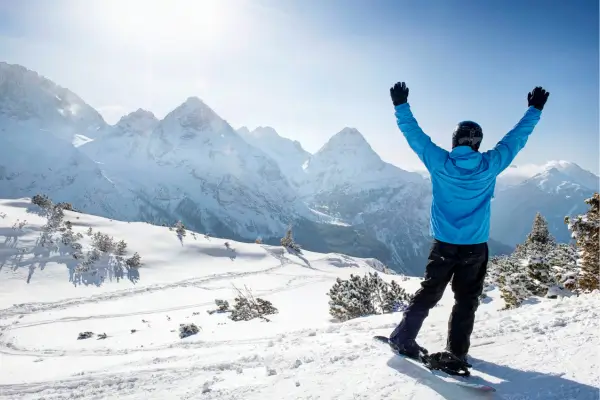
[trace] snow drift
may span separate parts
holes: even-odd
[[[411,293],[419,286],[419,279],[385,274],[383,266],[373,260],[304,251],[297,255],[279,247],[228,241],[189,231],[181,238],[171,229],[142,223],[119,222],[66,210],[64,215],[87,246],[89,228],[127,242],[127,256],[139,251],[143,264],[135,278],[80,281],[72,280],[70,256],[41,249],[37,242],[45,220],[27,199],[0,201],[0,399],[45,399],[97,398],[108,399],[379,399],[406,398],[429,399],[476,399],[482,394],[439,381],[419,369],[390,356],[389,352],[371,342],[372,335],[388,335],[401,317],[396,313],[359,318],[342,323],[331,320],[326,293],[338,277],[377,271],[385,281],[396,280]],[[475,373],[497,388],[499,398],[524,399],[597,399],[600,380],[597,364],[600,299],[599,293],[555,300],[538,299],[512,311],[498,311],[504,305],[494,290],[479,308],[470,354]],[[258,319],[234,322],[223,313],[207,313],[215,308],[215,299],[233,300],[236,294],[232,287],[248,287],[254,295],[271,301],[278,310],[268,322]],[[450,289],[426,321],[418,341],[432,352],[444,348],[446,323],[453,300]]]

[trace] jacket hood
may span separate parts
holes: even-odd
[[[480,152],[474,151],[471,147],[467,146],[457,146],[450,152],[449,157],[456,166],[463,169],[468,170],[472,170],[478,168],[482,160],[482,155]]]

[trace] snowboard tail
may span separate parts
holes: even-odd
[[[489,392],[494,392],[497,390],[493,387],[482,383],[470,382],[468,377],[463,377],[449,374],[437,369],[433,369],[428,366],[426,354],[421,354],[418,360],[401,354],[394,350],[390,343],[388,338],[384,336],[374,336],[373,339],[388,346],[391,351],[396,355],[408,361],[430,373],[440,379],[446,382],[453,383],[457,385],[478,390]]]

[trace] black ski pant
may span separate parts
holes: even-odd
[[[421,287],[415,294],[405,312],[402,320],[390,336],[390,340],[397,344],[403,344],[415,340],[430,309],[434,307],[442,297],[449,282],[452,281],[455,302],[448,324],[447,350],[460,357],[467,355],[470,345],[470,337],[473,330],[475,314],[479,304],[479,297],[482,293],[489,255],[487,243],[468,245],[456,245],[434,240],[426,267],[424,279],[421,283]]]

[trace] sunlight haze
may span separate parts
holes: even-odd
[[[199,97],[235,128],[272,126],[280,135],[300,141],[306,150],[314,153],[333,135],[347,126],[357,128],[384,160],[409,170],[422,169],[422,164],[409,148],[396,125],[388,90],[396,81],[405,80],[410,88],[409,102],[422,128],[441,146],[449,149],[451,133],[458,120],[478,120],[484,130],[483,150],[491,147],[520,119],[527,107],[526,94],[537,84],[552,92],[541,122],[515,164],[543,164],[550,160],[569,159],[598,174],[598,2],[582,1],[578,9],[559,2],[522,3],[513,0],[497,5],[480,3],[442,2],[421,3],[384,1],[370,4],[358,1],[317,1],[231,0],[221,1],[61,0],[50,2],[38,0],[12,1],[2,0],[0,43],[4,61],[21,64],[72,90],[100,112],[110,124],[124,115],[143,107],[161,118],[191,96]]]

